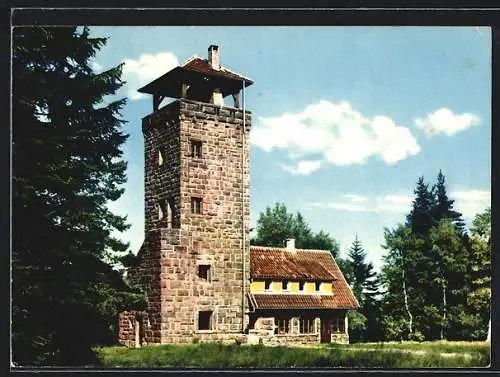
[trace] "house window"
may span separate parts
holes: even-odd
[[[200,311],[198,315],[198,329],[201,330],[210,330],[212,327],[212,311]]]
[[[191,213],[196,214],[201,214],[202,212],[202,198],[192,197],[191,198]]]
[[[307,333],[314,333],[314,319],[312,318],[300,318],[300,333],[306,334]]]
[[[305,282],[301,281],[299,283],[299,291],[304,291],[304,288]]]
[[[287,334],[289,331],[289,319],[287,318],[275,318],[276,330],[278,334]]]
[[[345,319],[340,317],[336,317],[332,318],[332,332],[337,333],[344,333],[345,331]]]
[[[211,279],[210,270],[210,265],[198,265],[198,276],[202,279],[208,281],[212,280]]]
[[[202,142],[200,141],[195,140],[191,140],[191,146],[190,144],[191,153],[191,157],[196,158],[202,158]]]
[[[283,280],[282,283],[282,290],[287,291],[289,290],[289,281],[287,280]]]
[[[271,289],[271,281],[266,281],[264,282],[265,286],[265,290],[267,291],[270,291]]]
[[[323,283],[319,282],[315,282],[315,291],[318,292],[321,290],[321,284]]]

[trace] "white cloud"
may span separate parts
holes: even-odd
[[[491,192],[488,190],[480,190],[470,189],[472,190],[454,191],[449,196],[455,200],[455,208],[463,214],[464,218],[469,219],[473,219],[475,215],[483,211],[488,207],[491,206]]]
[[[317,170],[321,167],[322,163],[322,161],[318,160],[303,160],[298,162],[297,166],[283,165],[281,166],[283,170],[291,173],[295,175],[308,175],[313,172]]]
[[[360,204],[346,203],[335,202],[333,203],[326,204],[326,206],[332,209],[341,210],[352,212],[371,212],[370,208],[364,205]]]
[[[369,198],[353,194],[345,194],[341,196],[350,200],[348,202],[342,201],[338,201],[327,203],[314,202],[309,204],[310,207],[320,207],[352,212],[392,213],[406,213],[410,211],[413,197],[405,195],[386,195],[381,197]]]
[[[353,202],[363,202],[368,201],[368,198],[366,197],[355,194],[344,194],[343,197],[344,197],[351,200]]]
[[[451,136],[459,132],[478,124],[480,122],[480,118],[473,114],[469,113],[455,114],[450,110],[446,108],[441,108],[429,114],[425,119],[417,118],[414,120],[417,127],[424,130],[429,137],[442,133]]]
[[[179,65],[177,58],[172,52],[162,52],[155,55],[147,54],[142,55],[137,59],[126,59],[124,62],[123,72],[124,80],[127,81],[127,95],[133,100],[141,99],[147,97],[143,94],[136,91],[138,89],[149,82],[157,78]]]
[[[393,120],[385,116],[376,116],[372,119],[367,118],[352,109],[350,104],[345,101],[337,104],[322,100],[317,103],[307,106],[303,111],[296,113],[285,113],[280,116],[267,118],[260,117],[251,134],[251,142],[266,151],[270,151],[275,148],[286,150],[290,153],[307,155],[316,154],[322,154],[326,162],[335,165],[345,165],[365,163],[371,157],[378,156],[390,165],[419,152],[420,147],[408,128],[396,125]]]

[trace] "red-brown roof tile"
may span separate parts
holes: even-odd
[[[330,253],[326,251],[318,250],[313,250],[295,249],[292,251],[287,249],[271,247],[250,246],[251,260],[251,271],[253,279],[291,279],[331,281],[339,278],[335,274],[338,268]]]
[[[221,76],[241,81],[244,80],[253,83],[252,80],[240,74],[231,71],[225,67],[221,66],[219,70],[213,69],[206,59],[203,59],[198,57],[194,57],[186,61],[182,66],[183,68],[205,74],[217,76]]]
[[[342,295],[332,294],[334,295],[317,295],[295,294],[253,294],[252,300],[251,300],[257,310],[262,309],[358,309],[358,304],[354,297],[350,300]]]

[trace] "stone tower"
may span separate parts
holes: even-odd
[[[218,47],[211,45],[208,50],[208,59],[194,57],[138,90],[153,95],[153,112],[142,119],[145,150],[145,238],[138,255],[138,264],[129,270],[128,276],[132,284],[142,287],[147,294],[148,306],[145,312],[128,311],[120,314],[120,342],[127,344],[181,343],[195,341],[231,339],[246,331],[248,306],[247,299],[249,276],[249,153],[248,140],[252,114],[245,109],[244,88],[252,84],[252,80],[221,66]],[[231,94],[234,106],[225,107],[222,101]],[[174,98],[168,105],[160,106],[165,97]],[[242,92],[243,110],[239,105]]]

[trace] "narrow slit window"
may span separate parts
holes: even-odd
[[[212,327],[212,311],[200,311],[198,314],[198,329],[201,330],[210,330]]]
[[[160,148],[158,151],[158,166],[163,166],[165,161],[164,156],[164,148]]]
[[[284,291],[288,291],[289,289],[289,283],[291,283],[287,280],[283,280],[282,283],[282,290]]]
[[[191,213],[196,214],[201,214],[202,212],[202,198],[191,197]]]
[[[210,265],[198,265],[198,275],[202,280],[211,281],[211,270]]]
[[[266,291],[272,290],[271,289],[271,281],[265,281],[264,286]]]
[[[191,140],[191,147],[190,145],[191,151],[191,156],[194,158],[202,158],[202,142],[197,140]]]
[[[299,291],[304,291],[305,282],[301,281],[299,283]]]

